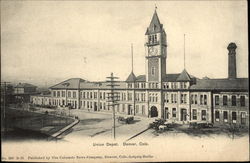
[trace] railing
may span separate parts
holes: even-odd
[[[161,42],[157,41],[152,42],[154,41],[149,41],[151,42],[146,42],[146,45],[150,46],[151,44],[151,46],[156,45],[157,45]]]

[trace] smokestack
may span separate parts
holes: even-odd
[[[235,43],[230,43],[227,48],[229,52],[228,53],[228,77],[229,79],[233,79],[237,78],[236,63],[236,51],[235,51],[237,47]]]

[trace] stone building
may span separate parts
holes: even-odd
[[[145,75],[140,75],[136,76],[132,71],[125,81],[118,82],[114,92],[118,92],[119,99],[118,103],[115,107],[116,112],[126,115],[132,115],[148,117],[156,117],[178,122],[187,123],[191,121],[201,121],[222,124],[230,124],[235,123],[241,125],[249,125],[248,92],[248,78],[237,78],[236,71],[236,49],[237,47],[235,43],[230,43],[228,47],[228,78],[222,79],[208,79],[210,78],[199,79],[189,73],[184,69],[181,73],[175,74],[167,74],[166,66],[167,62],[167,35],[159,19],[156,10],[145,33],[145,56],[146,64]],[[61,107],[69,106],[76,109],[84,109],[96,112],[110,112],[112,111],[108,104],[107,99],[110,88],[107,82],[92,82],[79,78],[72,78],[50,87],[51,93],[51,97],[46,97],[49,105]],[[32,102],[36,104],[40,96],[32,96]]]

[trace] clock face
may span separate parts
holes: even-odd
[[[151,47],[149,47],[149,55],[153,56],[154,55],[158,55],[158,51],[157,48]]]

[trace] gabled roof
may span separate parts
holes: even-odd
[[[185,69],[184,69],[180,75],[178,76],[177,81],[191,81],[191,77],[190,76]]]
[[[163,77],[163,81],[168,82],[176,82],[177,79],[180,74],[181,73],[176,73],[178,74],[166,74],[164,79]]]
[[[126,82],[134,82],[136,79],[136,77],[134,73],[132,72],[134,71],[132,71],[126,80]]]
[[[36,87],[38,87],[28,83],[20,83],[16,85],[15,88],[29,88],[34,87],[32,88]]]
[[[200,79],[196,81],[196,84],[191,86],[190,89],[191,89],[198,90],[196,89],[203,90],[248,90],[249,86],[248,82],[249,82],[248,78],[242,78],[230,79],[226,78],[224,79]]]
[[[146,76],[144,75],[140,75],[136,77],[136,81],[139,82],[145,82],[146,80]]]
[[[149,26],[146,31],[145,35],[156,33],[161,32],[162,30],[163,25],[161,24],[158,16],[156,11],[156,9],[152,18]]]
[[[79,78],[72,78],[67,80],[66,80],[62,82],[51,87],[49,88],[52,89],[67,89],[65,88],[70,89],[78,89],[80,85],[81,82],[86,82],[86,80]]]

